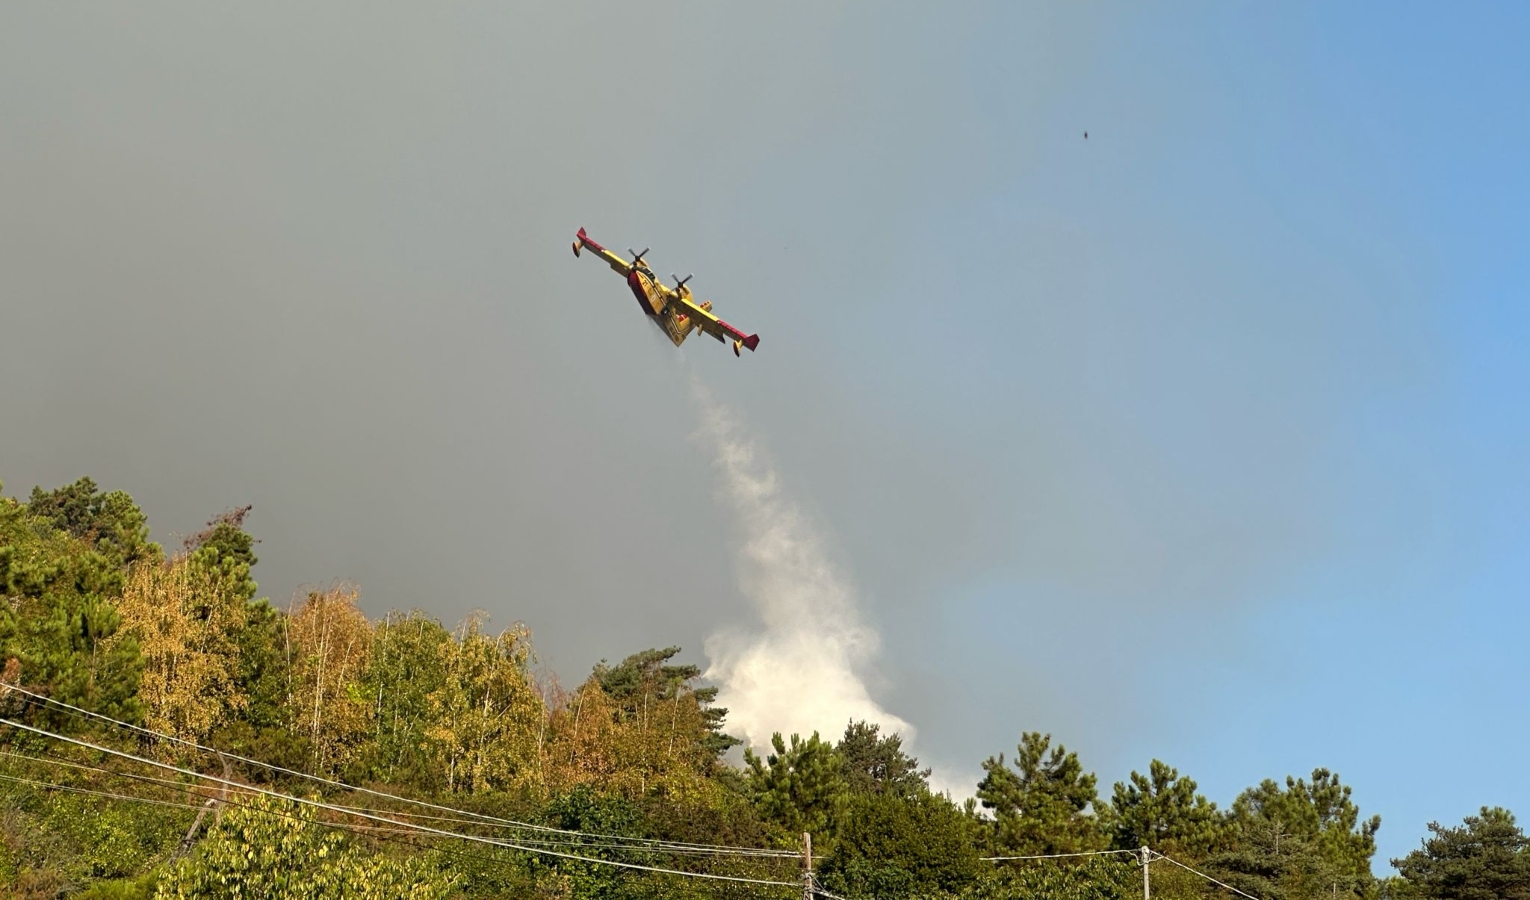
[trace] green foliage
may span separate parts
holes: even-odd
[[[918,768],[918,760],[904,753],[900,734],[881,736],[879,724],[851,721],[836,748],[843,763],[848,788],[853,793],[890,793],[900,797],[913,798],[929,791],[928,778],[933,770]]]
[[[142,876],[98,882],[89,886],[74,896],[73,900],[151,900],[155,892],[158,879],[157,872],[151,872]]]
[[[1177,770],[1155,759],[1150,764],[1149,774],[1145,776],[1133,770],[1127,783],[1115,783],[1112,801],[1112,845],[1119,849],[1134,849],[1146,846],[1171,855],[1181,854],[1198,859],[1216,845],[1222,835],[1223,821],[1215,806],[1196,792],[1196,782],[1180,775]]]
[[[672,646],[662,650],[651,649],[632,654],[614,667],[603,660],[595,666],[593,674],[603,690],[614,699],[630,714],[637,714],[645,694],[656,693],[659,699],[670,697],[686,683],[700,675],[700,669],[694,665],[665,665],[680,652],[680,647]]]
[[[1372,897],[1377,887],[1370,870],[1380,816],[1361,821],[1359,810],[1351,798],[1351,789],[1340,782],[1338,775],[1322,768],[1313,771],[1311,783],[1289,776],[1284,787],[1269,779],[1239,795],[1230,811],[1228,841],[1230,848],[1206,861],[1236,887],[1278,900],[1283,897],[1301,897],[1319,889],[1352,897]]]
[[[1013,769],[1005,765],[1004,756],[991,757],[982,764],[986,773],[976,792],[984,808],[993,811],[994,818],[989,831],[990,847],[999,855],[1065,853],[1100,848],[1104,843],[1104,835],[1091,811],[1096,801],[1096,775],[1085,773],[1077,756],[1060,744],[1051,749],[1051,736],[1027,731],[1018,746]]]
[[[1117,900],[1141,895],[1141,868],[1127,856],[993,863],[980,856],[1151,847],[1209,871],[1261,900],[1499,900],[1530,900],[1530,843],[1506,810],[1486,808],[1454,829],[1432,824],[1422,848],[1393,863],[1401,875],[1382,884],[1369,875],[1379,818],[1363,819],[1348,787],[1327,770],[1249,788],[1224,814],[1197,792],[1196,783],[1158,760],[1115,786],[1110,805],[1099,802],[1096,777],[1049,735],[1025,733],[1013,761],[991,756],[975,797],[960,808],[928,788],[929,771],[874,724],[850,721],[838,743],[773,735],[771,752],[730,766],[716,687],[698,687],[699,667],[675,662],[680,648],[649,649],[598,667],[570,694],[532,679],[529,635],[521,628],[485,635],[476,617],[451,631],[420,611],[369,622],[348,587],[314,593],[290,612],[254,599],[255,540],[243,529],[248,506],[213,518],[168,565],[132,498],[83,480],[22,502],[0,497],[0,679],[130,722],[145,722],[249,757],[478,812],[599,835],[791,849],[810,831],[825,888],[852,898]],[[141,898],[222,897],[500,897],[711,900],[771,895],[755,886],[612,868],[600,859],[788,882],[797,875],[793,859],[670,854],[589,838],[561,847],[586,859],[558,859],[521,850],[439,841],[432,850],[337,830],[328,815],[287,802],[238,800],[206,825],[188,857],[170,861],[194,812],[0,782],[0,895],[23,897]],[[6,756],[0,771],[72,787],[178,797],[160,786]],[[1153,866],[1153,896],[1162,900],[1205,900],[1222,894],[1194,874],[1162,862]],[[93,738],[217,771],[219,756],[135,741],[98,728]],[[74,718],[14,700],[0,706],[55,731],[96,727]],[[223,758],[233,776],[293,790],[295,780]],[[0,731],[7,749],[41,750],[48,741]]]
[[[1462,826],[1449,829],[1434,821],[1427,826],[1433,836],[1424,840],[1421,848],[1391,862],[1402,876],[1392,891],[1399,900],[1530,900],[1530,842],[1510,811],[1496,807],[1483,807],[1478,816],[1466,816]]]
[[[258,587],[250,573],[258,560],[253,551],[256,540],[244,530],[243,523],[252,507],[247,505],[220,514],[209,521],[203,530],[187,538],[184,543],[185,549],[198,564],[220,571],[237,584],[236,593],[245,602],[254,600]]]
[[[6,887],[20,895],[48,894],[48,885],[83,885],[99,879],[116,880],[139,876],[164,860],[191,818],[180,809],[121,802],[78,793],[44,790],[9,780],[0,784],[0,873],[0,895],[7,895]],[[7,776],[82,787],[73,777],[52,767],[25,763],[7,757],[0,766]]]
[[[434,725],[426,732],[438,750],[449,790],[476,793],[525,784],[533,778],[538,766],[536,736],[542,717],[542,702],[532,686],[528,671],[530,656],[528,636],[523,627],[514,627],[492,637],[479,631],[480,619],[471,617],[463,623],[448,646],[444,683],[429,697]]]
[[[369,777],[410,784],[423,790],[441,790],[446,787],[446,769],[440,762],[442,751],[430,735],[435,721],[436,699],[446,687],[448,678],[447,661],[451,654],[453,637],[437,620],[416,610],[406,615],[389,614],[376,627],[372,654],[361,685],[374,709],[375,736],[363,758],[362,769]]]
[[[308,806],[256,796],[230,809],[198,845],[193,855],[168,868],[157,885],[157,900],[209,900],[278,897],[294,900],[346,897],[366,900],[407,897],[413,900],[431,900],[448,897],[454,881],[431,856],[394,856],[368,850],[339,830],[318,824]]]
[[[1256,819],[1240,823],[1229,848],[1213,855],[1204,862],[1208,870],[1235,888],[1268,900],[1299,900],[1326,892],[1350,898],[1367,895],[1326,860],[1311,837],[1288,831],[1280,821],[1269,819]]]
[[[547,807],[546,818],[555,828],[601,835],[641,836],[641,814],[636,806],[620,798],[602,797],[587,786],[582,785],[552,801]],[[569,859],[542,857],[534,863],[540,870],[554,874],[558,882],[568,888],[574,897],[602,900],[628,896],[630,874],[615,867]],[[598,858],[612,858],[627,862],[653,864],[650,860],[636,858],[633,854],[600,850],[594,848],[582,849],[576,846],[562,848],[564,852]]]
[[[118,569],[125,568],[137,562],[155,560],[162,556],[161,548],[148,540],[147,518],[128,494],[118,491],[102,494],[91,478],[84,477],[72,484],[47,492],[38,487],[33,488],[28,505],[30,514],[92,547]]]
[[[1044,861],[1005,864],[1002,868],[984,877],[974,887],[959,895],[965,900],[1090,900],[1130,900],[1143,896],[1140,866],[1116,857],[1090,857],[1079,863]]]
[[[123,589],[122,555],[111,539],[103,546],[89,521],[82,518],[99,505],[111,516],[123,516],[122,501],[97,504],[53,502],[52,495],[41,495],[46,515],[35,514],[27,507],[5,500],[0,518],[0,589],[9,601],[0,605],[0,662],[11,660],[19,683],[68,703],[128,720],[136,720],[142,712],[135,696],[142,667],[133,641],[111,641],[121,623],[112,601]],[[67,718],[55,712],[29,712],[36,721],[62,726]],[[80,536],[57,526],[57,522],[86,529]],[[78,500],[83,488],[70,495]]]
[[[698,704],[708,732],[704,744],[715,758],[743,741],[721,731],[728,709],[711,706],[717,695],[717,687],[695,687],[691,684],[702,674],[699,667],[690,664],[672,665],[666,664],[680,652],[680,647],[673,646],[662,649],[649,649],[631,655],[614,667],[603,660],[595,667],[593,675],[603,690],[615,700],[627,715],[635,717],[649,700],[673,700],[680,691],[688,691]]]
[[[263,599],[247,605],[243,624],[235,636],[238,664],[235,676],[235,688],[243,696],[245,703],[240,715],[230,717],[214,730],[211,743],[239,754],[287,768],[300,769],[311,756],[311,747],[303,734],[292,727],[292,709],[289,700],[290,663],[287,655],[286,616]],[[264,779],[265,770],[255,769],[248,773],[251,778]]]
[[[755,808],[744,795],[728,791],[720,791],[709,795],[681,801],[660,797],[647,797],[637,803],[643,814],[642,834],[656,839],[692,843],[705,843],[741,847],[765,847],[770,843],[770,830],[760,819]]]
[[[957,892],[975,883],[985,864],[979,860],[974,823],[946,798],[926,792],[909,795],[886,792],[865,792],[854,795],[846,805],[833,849],[820,870],[824,886],[833,892],[850,896],[869,896],[887,900]]]
[[[601,796],[587,786],[581,785],[551,801],[546,808],[544,817],[552,827],[573,831],[582,831],[601,834],[640,837],[641,812],[635,805],[621,798]]]
[[[832,745],[824,741],[815,733],[805,741],[794,733],[789,748],[779,732],[773,735],[772,744],[775,751],[763,760],[750,750],[744,751],[749,791],[762,819],[779,827],[787,844],[794,845],[802,833],[810,833],[816,838],[832,837],[849,796],[843,763]]]

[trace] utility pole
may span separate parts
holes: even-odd
[[[1145,845],[1141,849],[1141,853],[1143,880],[1143,896],[1144,900],[1150,900],[1149,864],[1151,860],[1149,848]]]
[[[802,836],[803,840],[803,900],[813,900],[812,865],[811,834],[804,832]]]

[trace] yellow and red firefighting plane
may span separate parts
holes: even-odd
[[[574,255],[578,257],[582,249],[590,249],[624,278],[643,310],[677,347],[694,331],[702,331],[722,342],[732,339],[735,356],[741,356],[741,348],[755,350],[760,340],[757,334],[748,335],[711,314],[711,301],[694,302],[686,284],[692,276],[681,279],[676,276],[676,285],[672,288],[662,284],[642,258],[649,250],[634,254],[630,263],[588,237],[584,229],[580,227],[572,246]]]

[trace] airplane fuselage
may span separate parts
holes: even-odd
[[[627,284],[644,312],[654,323],[678,348],[696,327],[686,314],[678,312],[668,301],[662,292],[656,289],[654,276],[642,266],[635,266],[629,271],[626,278]]]

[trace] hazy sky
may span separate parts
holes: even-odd
[[[748,574],[753,525],[727,494],[690,383],[701,380],[750,444],[873,646],[847,657],[878,705],[917,728],[916,750],[958,783],[1028,730],[1052,731],[1109,785],[1158,757],[1182,769],[1222,806],[1258,779],[1335,768],[1383,823],[1379,868],[1417,844],[1429,820],[1455,821],[1488,803],[1530,812],[1520,752],[1530,737],[1530,552],[1527,271],[1530,7],[1503,5],[1178,3],[1148,13],[1130,4],[714,4],[638,4],[6,5],[0,9],[0,471],[11,495],[89,475],[138,499],[167,543],[226,507],[253,502],[262,591],[283,603],[303,586],[355,580],[370,613],[419,606],[451,622],[474,608],[532,626],[544,664],[574,682],[597,660],[675,642],[706,666],[705,641],[772,621]],[[651,246],[656,271],[697,274],[691,287],[763,342],[743,361],[704,337],[669,349],[610,271],[568,253],[577,227],[615,248]]]

